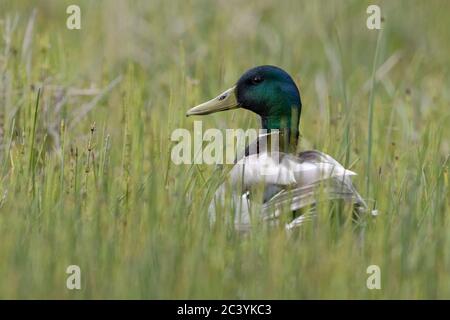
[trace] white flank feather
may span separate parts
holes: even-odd
[[[279,216],[281,207],[288,203],[293,211],[315,203],[315,191],[322,182],[332,182],[328,190],[330,199],[350,199],[366,208],[365,203],[353,187],[350,178],[357,174],[352,171],[346,169],[330,156],[318,151],[306,151],[297,156],[284,153],[269,153],[252,154],[243,158],[237,162],[228,175],[229,183],[233,187],[231,197],[234,207],[234,223],[237,230],[248,230],[250,226],[250,211],[261,213],[261,219],[272,221]],[[273,195],[264,203],[256,203],[251,200],[250,191],[253,187],[261,184],[277,186],[281,191]],[[208,210],[211,223],[216,221],[216,205],[225,206],[226,181],[217,190]],[[296,218],[290,223],[286,225],[287,230],[303,224],[308,220],[306,216]]]

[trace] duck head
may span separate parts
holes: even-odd
[[[226,110],[241,108],[249,110],[261,116],[262,128],[269,131],[276,129],[283,133],[289,138],[290,144],[297,143],[299,130],[298,128],[301,111],[301,101],[299,91],[295,83],[289,74],[280,68],[273,66],[266,65],[256,67],[249,70],[244,73],[233,87],[227,90],[215,98],[190,109],[186,115],[204,115]]]

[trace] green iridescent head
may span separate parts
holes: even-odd
[[[244,73],[237,82],[235,86],[227,90],[220,95],[213,99],[188,110],[187,115],[200,115],[238,108],[243,108],[252,111],[260,116],[262,121],[262,127],[269,130],[278,129],[281,131],[287,130],[296,141],[298,137],[298,129],[301,110],[301,101],[299,91],[295,83],[289,74],[280,68],[273,66],[266,65],[256,67],[249,70]]]

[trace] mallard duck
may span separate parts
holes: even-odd
[[[224,202],[226,190],[231,190],[235,209],[234,222],[237,229],[246,229],[250,227],[250,211],[255,207],[263,220],[273,221],[277,219],[287,205],[293,213],[305,207],[314,205],[318,199],[319,191],[327,200],[343,199],[354,204],[359,211],[364,211],[368,206],[353,186],[350,177],[356,174],[345,168],[329,155],[315,150],[296,152],[299,139],[299,124],[302,106],[299,89],[289,74],[277,66],[264,65],[253,68],[245,72],[234,86],[213,99],[187,110],[187,116],[210,114],[216,112],[240,108],[249,110],[260,116],[262,127],[268,133],[260,136],[249,145],[241,156],[236,158],[235,164],[228,174],[228,179],[217,190],[209,208],[211,221],[215,220],[217,208]],[[307,214],[293,215],[286,225],[287,230],[300,225],[311,216]],[[253,187],[264,184],[263,201],[256,201],[252,196]],[[275,142],[274,134],[276,133],[277,151],[267,147]],[[226,188],[229,182],[232,188]]]

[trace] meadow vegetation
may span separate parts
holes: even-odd
[[[323,298],[450,298],[450,222],[449,215],[450,93],[450,3],[446,1],[377,1],[383,16],[382,31],[366,29],[368,1],[117,1],[1,0],[0,13],[0,298],[88,299],[93,298],[212,298],[269,298],[300,299]],[[358,174],[353,182],[378,216],[365,219],[362,241],[349,218],[337,224],[326,206],[319,206],[317,219],[292,233],[255,223],[253,231],[243,237],[225,222],[210,228],[206,209],[225,168],[208,165],[176,165],[171,162],[171,134],[177,127],[192,130],[194,118],[185,118],[185,111],[230,87],[246,69],[261,64],[274,64],[288,71],[299,85],[303,103],[300,148],[323,150]],[[203,128],[259,128],[256,115],[239,110],[202,117]],[[82,30],[66,29],[66,6],[77,3],[82,11]],[[77,264],[81,268],[82,290],[66,289],[66,267]],[[367,266],[378,265],[381,270],[381,290],[367,290]]]

